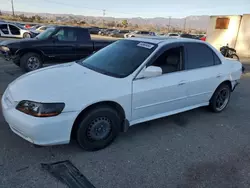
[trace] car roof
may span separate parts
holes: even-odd
[[[167,37],[156,37],[158,36],[154,37],[155,36],[151,37],[136,37],[126,38],[126,40],[132,40],[136,41],[145,42],[156,44],[160,44],[160,43],[164,44],[178,42],[189,42],[204,43],[204,41],[196,40],[198,39],[183,38]]]

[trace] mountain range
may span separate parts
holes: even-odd
[[[134,24],[141,25],[151,25],[155,27],[168,27],[170,22],[170,27],[178,28],[183,29],[183,28],[190,29],[203,30],[204,32],[207,28],[209,23],[210,17],[206,15],[198,16],[188,16],[184,18],[164,18],[164,17],[146,18],[137,17],[131,18],[123,18],[105,17],[83,16],[85,15],[63,14],[44,13],[24,12],[20,12],[16,11],[15,13],[18,15],[23,14],[26,16],[33,16],[37,15],[45,19],[55,20],[61,22],[73,20],[77,20],[78,21],[83,20],[87,22],[88,23],[93,23],[100,24],[104,21],[105,22],[110,22],[114,21],[116,22],[120,22],[125,19],[126,20],[131,24],[136,25]],[[7,14],[11,14],[11,12],[9,11],[2,11],[2,13]]]

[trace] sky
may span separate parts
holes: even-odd
[[[105,16],[110,17],[128,18],[135,17],[151,18],[154,17],[170,17],[168,16],[179,18],[192,15],[234,15],[250,13],[250,0],[89,0],[85,1],[81,0],[13,0],[14,4],[14,9],[17,11],[33,12],[42,13],[59,13],[80,15],[91,16],[103,16],[103,11],[105,8]],[[0,0],[0,10],[6,10],[11,11],[11,0]]]

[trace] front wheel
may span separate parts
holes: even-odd
[[[36,70],[42,67],[43,65],[42,59],[40,55],[39,54],[30,52],[31,53],[27,53],[22,56],[20,60],[20,67],[26,72],[28,72]]]
[[[100,106],[97,108],[95,108],[89,112],[85,115],[80,123],[79,122],[78,128],[76,133],[77,137],[77,141],[80,146],[84,149],[89,151],[93,151],[102,149],[106,147],[113,142],[113,141],[117,136],[119,132],[120,129],[119,129],[121,122],[120,118],[117,112],[111,108],[107,106]]]
[[[229,102],[231,94],[231,90],[229,86],[227,84],[223,84],[219,86],[214,93],[210,101],[210,107],[212,111],[218,113],[223,111],[227,106]]]

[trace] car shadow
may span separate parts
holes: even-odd
[[[250,160],[250,155],[249,148],[238,148],[238,150],[234,152],[226,159],[218,159],[218,161],[204,162],[193,164],[188,168],[186,170],[183,175],[184,175],[184,182],[179,184],[178,184],[177,188],[212,188],[210,187],[219,188],[248,188],[250,184],[249,174]]]

